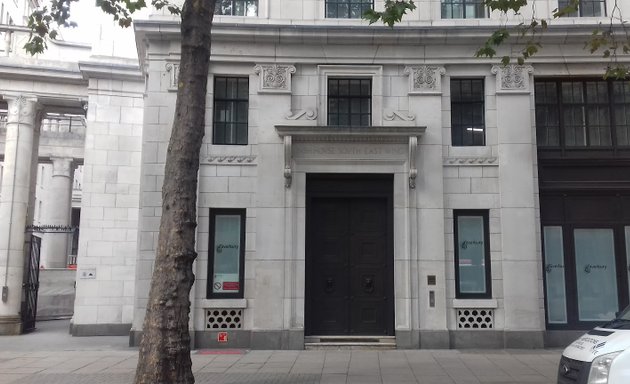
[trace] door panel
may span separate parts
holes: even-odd
[[[308,233],[309,238],[307,242],[311,248],[308,252],[307,307],[310,308],[307,333],[315,335],[380,335],[392,333],[389,318],[393,316],[393,280],[391,276],[389,241],[388,199],[380,197],[332,198],[321,197],[310,199]]]

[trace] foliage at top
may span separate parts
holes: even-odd
[[[27,26],[32,30],[28,41],[24,47],[26,51],[32,55],[43,52],[47,49],[46,38],[54,40],[58,37],[58,27],[64,27],[68,28],[78,26],[75,22],[70,20],[72,3],[80,1],[78,0],[52,0],[49,5],[36,10],[29,16]],[[122,27],[129,27],[132,22],[132,14],[148,6],[144,0],[96,0],[96,6],[100,7],[103,12],[112,16],[115,21]],[[152,0],[151,5],[158,9],[166,8],[173,14],[180,14],[180,10],[178,6],[172,4],[167,0]]]

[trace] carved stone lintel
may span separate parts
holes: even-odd
[[[409,139],[409,186],[412,190],[416,188],[416,179],[418,172],[416,166],[416,157],[418,138],[417,136],[410,136]]]
[[[169,85],[168,90],[171,91],[176,91],[178,87],[178,80],[180,63],[167,63],[165,66],[166,70],[169,74],[170,76],[169,81]]]
[[[401,111],[397,111],[389,109],[385,109],[383,117],[386,121],[402,120],[403,121],[414,121],[416,116],[412,115],[408,115],[408,114]]]
[[[444,159],[443,166],[498,166],[498,157],[448,157]]]
[[[285,179],[285,187],[290,188],[292,181],[292,167],[291,169],[292,161],[292,135],[288,135],[283,137],[284,147],[284,166],[283,175]]]
[[[260,80],[258,93],[291,93],[291,74],[296,72],[295,66],[291,65],[265,64],[259,64],[254,67],[255,73],[259,75]]]
[[[304,109],[302,110],[292,111],[288,112],[285,116],[285,119],[290,120],[302,120],[300,119],[309,120],[316,120],[317,116],[317,110],[308,109]]]
[[[441,78],[445,73],[444,67],[432,65],[422,65],[418,66],[406,66],[404,72],[409,75],[409,94],[421,94],[425,93],[430,94],[439,94],[442,92],[441,85]]]
[[[497,93],[530,93],[530,78],[529,74],[533,73],[533,67],[529,65],[524,65],[508,64],[510,65],[502,66],[496,65],[492,67],[491,72],[496,75],[496,89]]]

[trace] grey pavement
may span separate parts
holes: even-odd
[[[490,383],[499,384],[554,383],[560,350],[319,350],[297,351],[200,350],[192,353],[193,368],[197,383],[236,384],[315,384],[370,384],[374,383],[409,384],[467,384]],[[0,384],[16,383],[23,384],[132,384],[138,354],[137,349],[128,347],[128,337],[72,337],[67,333],[68,321],[39,322],[37,331],[26,335],[0,337]]]

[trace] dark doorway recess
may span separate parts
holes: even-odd
[[[393,335],[394,311],[393,264],[393,175],[349,175],[314,174],[307,175],[306,192],[306,278],[305,335]]]

